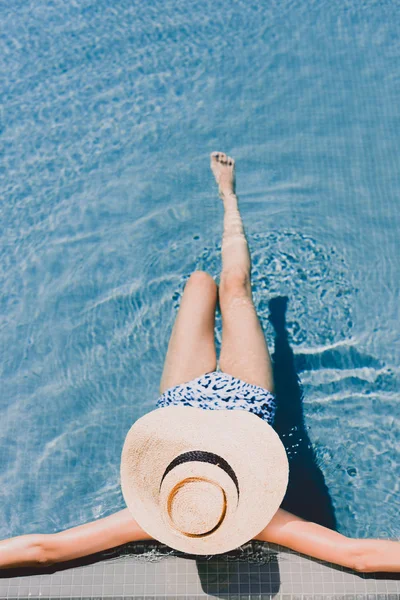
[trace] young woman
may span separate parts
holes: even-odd
[[[252,299],[250,276],[251,260],[235,193],[235,161],[222,152],[212,152],[211,166],[224,207],[224,229],[222,245],[222,270],[219,289],[219,301],[223,323],[223,338],[218,371],[214,341],[215,311],[218,289],[212,277],[203,271],[194,272],[187,283],[171,336],[160,385],[160,396],[155,413],[165,415],[169,405],[194,406],[200,409],[240,408],[240,410],[222,412],[234,422],[239,412],[243,418],[238,420],[238,436],[249,424],[252,433],[259,429],[276,446],[283,475],[278,499],[283,497],[286,462],[271,426],[275,409],[274,386],[270,356]],[[239,487],[236,474],[220,455],[202,450],[224,447],[215,432],[219,431],[210,419],[215,431],[200,430],[196,444],[207,438],[209,443],[200,450],[180,455],[179,465],[175,460],[164,463],[154,482],[170,481],[169,491],[164,494],[169,512],[171,507],[172,490],[182,490],[182,474],[173,488],[176,472],[185,473],[195,465],[184,461],[199,461],[208,477],[191,477],[184,480],[189,483],[170,511],[170,532],[175,526],[176,548],[203,548],[203,554],[213,546],[207,544],[228,513],[231,520],[225,520],[223,541],[228,548],[230,532],[234,541],[254,539],[279,544],[304,554],[362,572],[400,572],[400,541],[372,539],[352,539],[315,523],[307,521],[271,504],[271,512],[264,528],[256,529],[258,522],[242,510],[241,539],[237,535],[234,513],[226,500],[240,493],[251,503],[252,496],[243,486],[246,476],[243,468]],[[136,477],[125,442],[121,473],[124,496],[129,507],[108,517],[55,534],[33,534],[16,537],[0,542],[0,568],[52,565],[139,540],[173,540],[164,533],[159,538],[150,509],[147,515],[145,502],[140,510],[135,504],[134,485],[129,489],[129,475]],[[248,456],[236,439],[231,444],[231,456],[238,469]],[[137,422],[147,423],[145,415],[134,424],[129,442],[136,445],[145,428]],[[200,498],[198,483],[207,495],[207,502],[199,503],[194,513],[192,503]],[[149,462],[154,472],[165,458],[160,450],[160,461]],[[188,414],[179,407],[176,414],[195,416],[201,414],[190,409]],[[246,538],[245,521],[248,517],[252,533]],[[146,473],[144,463],[141,459],[134,467]],[[146,524],[146,531],[131,514],[140,514],[140,524]],[[255,486],[255,480],[248,478],[248,486]],[[249,412],[263,419],[256,422]],[[159,432],[167,425],[160,420]],[[186,443],[193,434],[186,433]],[[200,411],[205,414],[219,411]],[[204,390],[209,394],[204,401]],[[215,519],[219,522],[210,528]]]

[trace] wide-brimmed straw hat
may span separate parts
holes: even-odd
[[[124,499],[132,516],[143,530],[153,538],[179,551],[198,555],[219,554],[235,549],[260,533],[274,516],[283,499],[288,485],[289,465],[285,449],[277,433],[266,421],[244,409],[222,409],[208,410],[187,406],[169,406],[153,410],[138,419],[129,430],[124,443],[121,459],[121,486]]]

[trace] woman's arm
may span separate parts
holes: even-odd
[[[280,508],[270,522],[254,539],[278,544],[307,555],[362,572],[400,572],[400,541],[372,539],[352,539],[332,530],[307,521]],[[0,568],[31,566],[43,566],[74,559],[138,540],[154,539],[141,529],[128,510],[124,509],[110,516],[54,534],[31,534],[0,541]]]
[[[154,539],[141,529],[130,513],[128,509],[124,509],[110,516],[54,534],[34,534],[15,537],[0,542],[0,568],[4,568],[28,566],[43,566],[70,560],[98,552],[130,542],[141,540]]]
[[[314,523],[309,522],[282,509],[278,509],[272,520],[254,539],[276,543],[312,557],[343,566],[362,572],[400,572],[400,541],[369,539],[349,538],[337,532]]]

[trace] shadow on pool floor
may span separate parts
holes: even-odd
[[[289,343],[285,317],[287,308],[288,297],[274,297],[269,302],[270,315],[269,319],[275,330],[275,348],[272,357],[277,409],[274,423],[274,427],[284,444],[287,451],[290,467],[288,489],[280,507],[298,516],[337,531],[337,523],[331,498],[322,473],[317,463],[317,459],[305,426],[303,410],[303,391],[296,371],[294,355]],[[291,444],[299,443],[294,451]]]

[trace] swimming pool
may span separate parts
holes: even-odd
[[[399,211],[399,17],[391,2],[303,3],[286,1],[263,6],[255,2],[185,4],[175,0],[142,4],[123,1],[67,3],[56,0],[20,1],[0,8],[4,30],[0,60],[5,79],[2,88],[1,320],[0,539],[27,533],[51,533],[107,515],[125,507],[119,484],[119,462],[124,438],[133,421],[155,407],[168,340],[185,281],[194,269],[208,270],[218,281],[223,211],[208,164],[211,150],[225,150],[237,160],[237,193],[252,255],[254,298],[270,347],[274,349],[274,329],[268,319],[270,298],[287,297],[287,331],[304,391],[303,410],[307,431],[333,502],[339,531],[351,537],[399,537],[398,447],[399,443]],[[220,348],[221,318],[217,315],[216,343]]]

